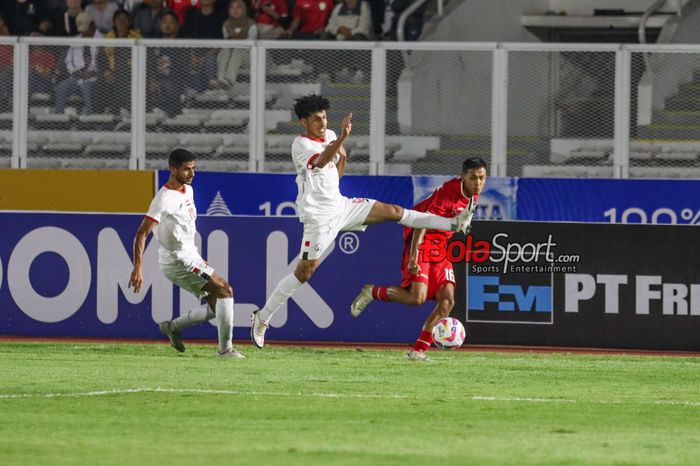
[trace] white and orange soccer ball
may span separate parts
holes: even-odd
[[[462,346],[466,336],[464,327],[460,321],[451,317],[438,319],[432,330],[433,343],[439,348],[447,350],[456,349]]]

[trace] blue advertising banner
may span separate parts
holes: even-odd
[[[483,220],[516,220],[516,199],[518,183],[517,178],[507,177],[489,177],[479,199],[474,219]],[[454,177],[450,176],[413,176],[413,206],[432,194],[436,188]]]
[[[198,305],[194,297],[171,284],[159,269],[157,261],[157,241],[149,241],[144,257],[144,286],[138,295],[128,288],[133,237],[142,215],[32,213],[0,213],[0,321],[0,335],[142,338],[159,338],[157,322],[170,319]],[[360,318],[353,318],[348,311],[352,300],[365,283],[399,284],[403,232],[398,224],[371,225],[365,233],[346,232],[340,234],[315,274],[272,319],[269,340],[384,342],[412,342],[431,308],[430,303],[416,309],[389,303],[372,303]],[[234,288],[236,302],[234,339],[247,339],[251,312],[264,304],[266,297],[282,277],[293,270],[301,241],[302,229],[296,218],[200,216],[197,221],[203,255],[223,277],[228,278]],[[217,338],[213,325],[205,324],[185,330],[185,338]]]
[[[554,179],[520,178],[518,184],[517,219],[536,221],[561,221],[658,224],[700,224],[700,180],[625,180],[603,179]]]
[[[261,215],[266,216],[297,215],[294,202],[298,193],[295,180],[296,175],[284,174],[197,172],[195,180],[195,202],[200,212],[212,215]],[[340,180],[340,192],[347,197],[365,197],[403,206],[410,206],[413,199],[413,187],[410,177],[398,176],[381,176],[347,175]],[[169,177],[169,171],[158,171],[159,186],[165,184]]]

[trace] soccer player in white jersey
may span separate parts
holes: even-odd
[[[142,260],[147,238],[152,231],[160,244],[159,251],[159,265],[166,277],[175,284],[193,294],[198,298],[206,297],[207,304],[193,309],[173,320],[159,323],[160,331],[169,338],[172,346],[179,352],[185,352],[185,347],[181,338],[182,329],[216,318],[219,339],[218,356],[226,358],[245,358],[232,345],[234,310],[233,290],[227,281],[215,273],[213,268],[201,258],[195,244],[196,229],[195,224],[197,213],[193,199],[192,180],[195,174],[195,156],[185,149],[175,149],[169,156],[170,179],[157,193],[134,238],[134,264],[129,283],[135,293],[139,293],[142,283]]]
[[[335,132],[327,128],[327,110],[331,109],[329,101],[323,96],[312,94],[296,100],[294,110],[304,129],[304,134],[296,137],[292,145],[292,156],[297,173],[298,195],[296,201],[299,218],[304,226],[300,258],[294,271],[279,282],[262,309],[252,314],[251,339],[258,348],[264,347],[264,337],[272,316],[292,295],[304,283],[310,279],[319,263],[321,257],[340,231],[363,230],[370,224],[393,221],[409,227],[455,231],[465,231],[471,219],[470,210],[463,210],[452,219],[412,210],[366,198],[346,198],[339,192],[339,180],[344,174],[347,156],[343,144],[352,131],[351,112],[342,120],[340,137],[336,137]]]

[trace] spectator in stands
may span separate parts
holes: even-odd
[[[28,84],[29,95],[37,93],[52,95],[55,87],[55,83],[57,68],[56,57],[48,48],[41,46],[34,45],[30,47],[28,62],[29,67]]]
[[[224,13],[215,6],[216,0],[200,0],[199,8],[192,8],[187,11],[185,21],[181,33],[182,37],[202,39],[223,39],[222,28],[225,19]]]
[[[48,6],[46,0],[3,0],[4,8],[4,16],[8,23],[12,35],[25,36],[34,36],[47,34],[51,32],[52,25],[49,18]]]
[[[257,27],[255,22],[247,14],[247,7],[243,0],[231,0],[228,10],[228,19],[224,22],[223,29],[223,35],[225,39],[232,40],[253,40],[257,39]],[[217,84],[223,88],[228,88],[232,90],[237,78],[238,72],[241,67],[249,65],[249,51],[244,49],[222,48],[218,55],[218,69],[217,76],[218,80]]]
[[[287,28],[291,22],[288,12],[287,0],[254,0],[253,6],[256,11],[255,18],[260,39],[277,39],[289,37],[290,35]]]
[[[105,38],[118,38],[137,39],[142,37],[139,31],[132,28],[132,18],[129,12],[123,9],[117,9],[113,15],[112,26],[111,30],[105,34]]]
[[[289,29],[293,39],[318,39],[325,29],[329,15],[333,7],[333,0],[297,0],[294,9],[292,22]]]
[[[112,107],[113,111],[130,108],[131,82],[130,78],[131,74],[131,48],[127,47],[105,47],[104,50],[106,58],[106,69],[104,75],[104,82],[109,88],[115,90],[104,101],[103,107]],[[116,38],[133,39],[137,39],[141,37],[140,33],[136,30],[132,29],[132,22],[131,15],[125,9],[118,9],[113,16],[113,28],[104,37],[112,39]]]
[[[406,19],[403,32],[405,41],[417,41],[421,35],[424,19],[424,14],[427,8],[427,2],[426,2],[410,15]],[[392,40],[397,40],[398,36],[397,29],[399,20],[403,12],[412,4],[412,0],[392,0],[391,4],[391,8],[394,13],[392,17],[390,31],[386,34],[385,39]]]
[[[166,113],[170,118],[181,112],[183,105],[182,98],[185,88],[188,69],[187,62],[189,51],[185,49],[172,47],[153,47],[148,49],[148,62],[146,106],[148,111],[158,108]],[[173,11],[167,10],[163,15],[160,22],[160,32],[163,39],[175,39],[179,37],[179,19]]]
[[[383,27],[385,20],[386,0],[368,0],[370,6],[372,23],[372,28],[374,37],[381,38],[383,35]]]
[[[137,29],[144,38],[155,38],[161,36],[161,32],[160,23],[163,15],[171,10],[164,8],[162,0],[145,0],[144,3],[147,7],[137,12],[134,18],[134,28]]]
[[[81,4],[81,0],[65,0],[65,6],[56,10],[52,16],[53,34],[59,36],[74,36],[78,34],[75,19],[83,10]]]
[[[132,16],[136,14],[139,10],[145,7],[142,0],[116,0],[117,6],[121,9],[128,11]]]
[[[10,36],[11,34],[8,26],[3,14],[2,15],[2,11],[0,11],[0,36]]]
[[[371,16],[369,4],[363,0],[342,0],[342,2],[335,6],[329,18],[325,31],[320,38],[327,40],[368,40],[371,36]]]
[[[185,22],[181,32],[181,36],[189,38],[202,39],[223,39],[223,24],[226,19],[222,10],[216,8],[216,0],[200,0],[200,4],[199,8],[192,8],[187,11]],[[205,90],[208,84],[215,84],[217,76],[217,56],[220,49],[208,49],[192,55],[192,67],[191,72],[198,75],[202,83],[193,83],[196,90]]]
[[[172,10],[177,14],[181,28],[184,25],[187,12],[192,8],[199,8],[200,4],[200,0],[167,0],[166,4],[168,8]]]
[[[258,30],[255,21],[248,17],[246,3],[242,0],[231,0],[228,7],[228,17],[224,23],[222,33],[224,39],[243,40],[255,40],[258,36]]]
[[[165,39],[175,39],[180,38],[180,30],[179,19],[175,13],[171,10],[167,10],[162,17],[167,20],[161,24],[160,33],[161,37]]]
[[[55,112],[64,113],[69,98],[79,92],[83,100],[82,114],[91,114],[93,110],[93,99],[94,89],[104,64],[103,55],[97,45],[88,46],[74,45],[69,48],[65,60],[68,77],[59,83],[56,89],[56,101]],[[86,12],[81,12],[76,19],[77,28],[83,38],[103,37],[97,30],[92,17]]]
[[[98,31],[103,35],[105,35],[112,30],[113,20],[114,14],[118,8],[117,4],[112,1],[104,0],[92,0],[92,3],[85,8],[85,11],[91,15]]]
[[[66,1],[64,0],[47,0],[47,6],[48,10],[50,13],[56,11],[62,10],[64,9],[66,5],[65,6]]]

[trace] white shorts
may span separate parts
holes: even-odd
[[[314,260],[321,257],[329,245],[333,242],[340,231],[364,231],[367,227],[363,224],[370,212],[376,201],[372,199],[362,198],[343,198],[343,202],[340,207],[336,216],[325,222],[321,223],[314,223],[308,222],[304,223],[304,229],[301,247],[300,258],[303,260]]]
[[[160,264],[160,267],[166,277],[177,286],[193,294],[198,298],[204,298],[208,293],[202,289],[209,281],[215,270],[199,256],[188,260],[176,259],[174,263],[166,264]]]

